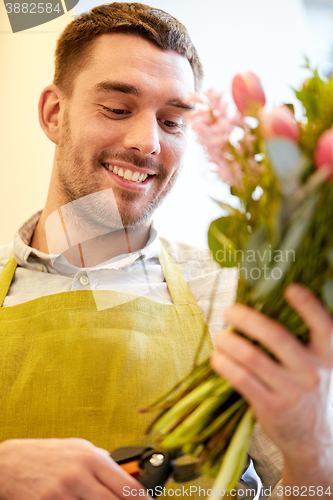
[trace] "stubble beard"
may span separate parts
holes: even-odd
[[[123,161],[141,167],[150,169],[153,165],[161,187],[167,177],[167,171],[162,163],[157,164],[152,159],[139,157],[130,152],[119,153],[103,150],[95,155],[91,164],[84,160],[84,155],[80,147],[75,147],[73,143],[70,129],[68,113],[65,112],[61,135],[56,156],[58,178],[60,189],[60,196],[63,201],[62,206],[80,198],[89,197],[80,206],[80,212],[75,214],[75,204],[72,204],[75,215],[95,230],[99,227],[112,230],[119,229],[119,215],[123,227],[135,228],[144,224],[152,215],[172,189],[181,169],[181,164],[176,170],[162,190],[158,192],[158,185],[154,193],[151,189],[147,196],[145,206],[135,209],[135,205],[142,200],[143,193],[132,192],[116,187],[112,187],[117,206],[116,212],[111,203],[106,203],[105,188],[101,189],[99,175],[94,175],[104,167],[100,166],[111,158],[115,161]],[[100,193],[100,196],[87,197],[93,193]]]

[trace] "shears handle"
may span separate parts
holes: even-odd
[[[153,493],[151,496],[155,497],[156,486],[157,487],[163,488],[166,482],[172,473],[174,468],[175,461],[174,456],[171,452],[159,451],[151,447],[125,447],[116,449],[110,454],[114,461],[118,463],[124,470],[134,477],[147,489],[151,490]]]

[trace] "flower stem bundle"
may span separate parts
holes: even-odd
[[[233,97],[240,111],[230,119],[220,93],[211,91],[194,99],[202,106],[189,119],[210,159],[217,165],[219,177],[230,185],[230,193],[238,198],[238,208],[232,207],[225,202],[216,201],[227,214],[211,223],[208,235],[208,242],[214,258],[223,267],[237,267],[239,279],[236,301],[249,306],[279,322],[305,345],[309,340],[309,330],[301,318],[284,299],[284,290],[292,282],[303,284],[313,292],[332,314],[333,307],[333,77],[323,81],[315,70],[299,90],[295,92],[304,109],[304,116],[297,122],[292,105],[286,105],[269,112],[264,109],[265,97],[254,73],[236,76],[233,86]],[[207,359],[175,387],[147,409],[160,412],[151,426],[158,434],[159,445],[167,449],[179,449],[195,457],[198,470],[215,480],[216,489],[228,491],[234,488],[243,470],[255,421],[252,411],[247,402],[222,378],[215,374]],[[238,142],[232,141],[230,135],[234,127],[242,130],[243,136]],[[252,126],[247,120],[252,117]],[[270,355],[264,347],[258,346]]]

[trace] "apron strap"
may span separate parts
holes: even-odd
[[[161,252],[159,258],[160,262],[171,297],[174,304],[191,304],[198,305],[188,285],[177,266],[161,242]],[[0,274],[0,308],[2,306],[12,282],[17,266],[17,262],[13,254],[7,263]]]
[[[193,304],[197,305],[195,298],[188,285],[181,273],[180,270],[167,251],[161,241],[161,252],[159,258],[160,262],[165,278],[170,294],[174,304]]]
[[[12,282],[17,266],[17,262],[14,256],[15,255],[12,255],[8,262],[7,262],[0,275],[0,306],[1,308],[6,297]]]

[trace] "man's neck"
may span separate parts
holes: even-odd
[[[151,224],[151,220],[144,225],[133,228],[128,228],[112,229],[108,232],[94,237],[88,237],[92,234],[88,227],[83,231],[81,225],[79,235],[72,232],[69,236],[63,225],[54,225],[52,233],[52,241],[59,243],[59,241],[67,241],[67,244],[59,247],[50,248],[50,242],[47,236],[45,228],[46,215],[43,211],[29,245],[33,248],[47,254],[56,254],[61,253],[69,263],[77,267],[93,267],[120,255],[131,253],[139,250],[145,247],[149,239]],[[82,238],[82,233],[86,236]],[[75,242],[72,246],[71,242]],[[80,243],[76,242],[79,239]]]

